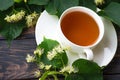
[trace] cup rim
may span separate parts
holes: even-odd
[[[63,36],[66,41],[67,39],[67,43],[68,41],[70,45],[71,44],[78,47],[87,48],[92,48],[98,44],[98,42],[99,44],[102,39],[103,39],[104,33],[104,25],[102,20],[98,14],[96,13],[91,9],[86,7],[80,6],[73,6],[75,7],[71,7],[65,10],[60,17],[59,22],[58,21],[60,30],[62,36]],[[86,13],[92,17],[98,25],[98,26],[100,33],[97,39],[93,44],[85,46],[79,45],[73,42],[68,39],[67,38],[63,33],[61,27],[61,21],[65,15],[66,15],[71,12],[74,12],[72,11],[81,11]],[[78,10],[78,9],[79,9],[80,10]],[[69,11],[69,12],[68,13],[68,11]],[[88,13],[89,12],[91,13]]]

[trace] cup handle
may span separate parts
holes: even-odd
[[[94,54],[93,56],[93,51],[89,48],[85,48],[84,51],[86,55],[87,60],[93,60]]]

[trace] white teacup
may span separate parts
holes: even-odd
[[[85,58],[89,60],[92,60],[94,58],[94,54],[92,50],[96,45],[98,45],[102,39],[104,35],[104,25],[101,18],[93,11],[90,9],[85,7],[77,6],[75,7],[73,7],[69,8],[63,12],[64,13],[60,16],[59,23],[59,36],[62,42],[61,41],[62,46],[70,46],[73,53],[77,53],[81,59],[82,58],[84,57],[80,54],[85,54],[86,56]]]

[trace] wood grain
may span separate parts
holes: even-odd
[[[27,54],[32,54],[35,48],[36,44],[34,39],[26,39],[22,40],[14,40],[12,43],[10,48],[8,48],[8,44],[7,46],[6,41],[0,41],[0,44],[3,46],[0,46],[0,78],[1,80],[14,79],[29,78],[31,78],[29,77],[33,78],[33,74],[32,76],[34,70],[36,69],[36,66],[31,64],[28,64],[25,59]]]
[[[35,37],[34,34],[35,36],[34,32],[34,28],[30,28],[30,29],[24,31],[22,35],[21,35],[16,39],[13,41],[12,42],[10,47],[8,47],[8,45],[5,39],[1,36],[0,39],[0,80],[7,80],[22,79],[27,79],[34,78],[33,72],[38,69],[36,68],[35,64],[28,64],[25,59],[27,54],[32,54],[36,47]]]
[[[115,74],[113,75],[104,75],[104,80],[120,80],[120,74]]]

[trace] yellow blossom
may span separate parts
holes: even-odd
[[[26,17],[26,23],[28,27],[32,27],[36,24],[39,14],[38,14],[35,12],[27,16]]]
[[[65,73],[63,72],[68,72],[69,74],[73,72],[74,72],[74,68],[71,66],[66,66],[62,68],[60,72]]]
[[[17,18],[15,14],[11,15],[9,19],[13,20],[14,22],[17,21]]]
[[[28,54],[27,55],[26,59],[28,63],[29,62],[34,62],[34,56],[32,56]]]
[[[95,4],[98,5],[100,4],[101,5],[106,1],[103,0],[95,0]]]
[[[28,0],[24,0],[25,4],[27,1]]]
[[[25,11],[21,10],[21,11],[15,14],[13,14],[10,16],[7,15],[4,19],[5,20],[10,23],[18,22],[18,21],[22,20],[22,19],[25,15]]]
[[[55,51],[59,53],[65,52],[64,51],[60,45],[59,45],[53,49],[57,50]]]
[[[36,72],[35,70],[34,76],[36,77],[40,77],[41,75],[41,73],[38,69]]]
[[[38,66],[41,70],[42,69],[45,67],[44,63],[41,62]]]
[[[57,46],[50,51],[48,52],[47,57],[50,61],[51,60],[59,53],[63,53],[64,51],[64,49],[59,45]]]
[[[37,55],[41,56],[43,54],[44,50],[45,49],[43,49],[39,48],[41,49],[36,49],[34,52],[35,55]]]
[[[49,70],[52,66],[53,65],[45,65],[45,70]]]
[[[54,48],[53,50],[48,52],[47,57],[49,60],[52,60],[57,54],[56,50]]]

